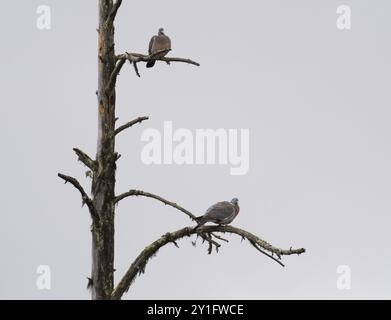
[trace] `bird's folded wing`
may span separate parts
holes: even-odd
[[[151,49],[151,53],[155,53],[161,51],[163,51],[171,49],[171,43],[170,39],[166,36],[155,36],[152,43]]]
[[[149,47],[148,51],[150,55],[151,54],[153,49],[154,42],[157,36],[153,36],[150,41],[149,43]]]
[[[222,202],[220,202],[212,206],[207,210],[206,215],[212,218],[219,220],[225,219],[233,214],[235,209],[231,203],[226,201]]]

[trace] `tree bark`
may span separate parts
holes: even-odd
[[[115,128],[115,88],[109,91],[107,90],[111,75],[115,67],[114,36],[114,26],[112,21],[108,19],[114,3],[110,0],[99,0],[99,27],[98,31],[99,35],[98,47],[99,51],[98,62],[98,133],[96,161],[96,167],[93,174],[92,189],[92,199],[98,215],[98,219],[93,219],[92,232],[92,299],[97,300],[106,299],[110,299],[114,284],[114,215],[115,185],[116,156],[115,151],[115,140],[113,136]]]

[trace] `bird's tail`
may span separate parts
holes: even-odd
[[[155,64],[155,60],[151,60],[147,62],[146,67],[149,68],[153,67]]]
[[[205,216],[198,216],[200,217],[196,217],[195,220],[196,221],[198,225],[196,226],[194,230],[195,230],[206,223],[207,222],[207,218],[206,220]]]

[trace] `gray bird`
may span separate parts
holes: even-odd
[[[164,30],[163,28],[159,28],[158,33],[158,35],[153,36],[150,41],[149,46],[149,55],[153,54],[157,54],[156,56],[157,58],[161,58],[165,56],[171,49],[171,41],[169,37],[165,35]],[[146,67],[150,68],[154,66],[156,60],[151,60],[147,62]]]
[[[238,204],[238,198],[234,198],[229,202],[227,201],[219,202],[209,207],[204,215],[194,218],[198,224],[197,228],[208,222],[212,222],[221,225],[225,225],[231,223],[235,219],[239,212],[240,208]]]

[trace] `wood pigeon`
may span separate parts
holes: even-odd
[[[161,58],[165,56],[171,49],[171,41],[169,37],[165,35],[164,30],[163,28],[159,28],[158,33],[158,35],[153,36],[150,41],[149,46],[149,55],[153,54],[157,54],[156,55],[157,58]],[[156,60],[151,60],[147,62],[146,67],[150,68],[154,66]]]
[[[225,225],[231,223],[235,219],[239,212],[240,208],[238,204],[238,198],[233,198],[230,202],[228,201],[219,202],[209,207],[204,215],[194,218],[198,224],[197,228],[208,222],[212,222],[221,225]]]

